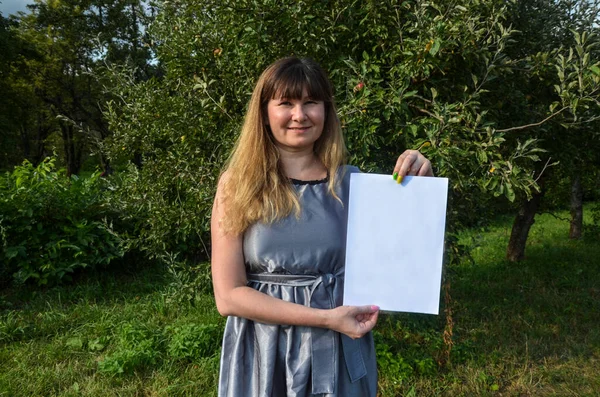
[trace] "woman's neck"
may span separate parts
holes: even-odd
[[[280,159],[285,175],[289,178],[300,180],[317,180],[325,178],[327,175],[327,171],[325,167],[317,157],[312,150],[300,152],[288,152],[280,149]]]

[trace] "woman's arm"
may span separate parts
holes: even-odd
[[[226,212],[225,204],[222,199],[223,181],[221,177],[213,206],[211,222],[212,252],[211,267],[214,291],[217,308],[220,314],[224,316],[237,316],[264,323],[288,325],[297,325],[327,328],[343,333],[353,338],[360,338],[374,327],[377,321],[378,311],[377,306],[343,306],[328,310],[312,308],[278,299],[248,287],[244,262],[242,236],[225,233],[222,229],[219,221]]]

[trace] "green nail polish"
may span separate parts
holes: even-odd
[[[397,176],[398,176],[398,174],[396,171],[393,175],[393,179],[396,180]]]

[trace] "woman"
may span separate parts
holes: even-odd
[[[240,397],[269,396],[375,396],[377,387],[376,360],[371,330],[376,325],[379,309],[375,306],[341,306],[342,295],[349,177],[357,168],[345,165],[345,146],[333,99],[332,87],[323,70],[312,60],[292,57],[279,60],[264,70],[253,92],[240,136],[218,186],[212,214],[212,273],[217,309],[228,318],[224,336],[218,396]],[[399,157],[393,172],[399,175],[432,175],[430,162],[416,151],[407,151]]]

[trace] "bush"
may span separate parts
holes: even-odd
[[[222,335],[221,327],[213,324],[201,325],[191,323],[180,326],[169,327],[167,331],[173,334],[172,335],[167,349],[170,356],[179,359],[191,361],[196,361],[202,358],[209,358],[217,355],[220,350]]]
[[[111,211],[104,205],[103,198],[104,194],[103,183],[99,172],[95,172],[88,178],[66,177],[64,170],[56,170],[55,158],[48,158],[35,167],[27,161],[0,179],[0,236],[2,264],[0,266],[0,283],[5,284],[13,280],[23,283],[32,280],[39,285],[53,284],[70,279],[75,270],[106,265],[116,258],[122,257],[124,252],[121,238],[113,230],[109,218]]]
[[[121,327],[118,337],[118,346],[117,350],[98,363],[100,371],[111,375],[128,374],[138,369],[153,365],[157,363],[160,357],[159,340],[159,334],[148,329],[127,323]]]
[[[116,335],[110,339],[114,341],[114,350],[98,362],[98,370],[103,373],[114,376],[129,374],[158,365],[169,357],[190,362],[198,362],[204,359],[215,359],[219,356],[222,334],[222,327],[214,324],[206,324],[184,323],[180,325],[167,327],[163,329],[152,329],[146,326],[132,323],[125,323],[120,326]],[[104,348],[104,343],[100,343],[100,350]]]
[[[170,279],[169,286],[167,290],[168,296],[168,302],[182,304],[188,303],[194,305],[201,294],[212,294],[212,280],[211,276],[210,263],[206,262],[195,265],[190,265],[185,262],[178,261],[173,258],[169,258],[167,264],[167,271]]]

